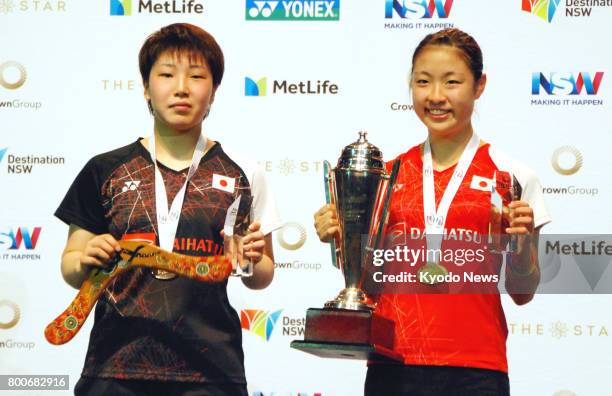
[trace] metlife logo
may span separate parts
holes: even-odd
[[[133,1],[131,0],[110,0],[110,16],[131,16],[137,14],[204,14],[204,6],[200,2],[193,0],[168,0],[164,1],[142,0]]]
[[[248,21],[338,21],[340,14],[340,0],[303,0],[281,1],[268,1],[246,0],[245,11],[245,19]]]
[[[245,88],[244,92],[245,96],[261,97],[270,95],[305,95],[309,96],[322,95],[337,95],[339,92],[339,86],[329,80],[310,80],[294,81],[271,79],[264,77],[257,78],[245,77]]]

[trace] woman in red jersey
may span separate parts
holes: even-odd
[[[539,282],[540,274],[537,258],[537,242],[540,228],[550,220],[542,196],[541,187],[534,173],[478,138],[472,127],[471,118],[476,100],[482,95],[486,85],[481,50],[473,37],[453,27],[428,35],[419,44],[413,54],[410,84],[415,112],[428,130],[428,139],[397,157],[401,164],[390,205],[387,233],[427,240],[427,248],[440,247],[448,241],[436,242],[430,235],[451,236],[463,246],[474,243],[475,249],[488,234],[491,216],[491,187],[502,173],[514,175],[522,190],[521,195],[508,204],[510,213],[505,233],[516,236],[519,247],[506,263],[505,286],[515,303],[521,305],[531,300]],[[384,292],[377,296],[376,313],[395,321],[395,351],[403,357],[403,365],[370,361],[365,386],[365,395],[510,395],[506,351],[507,327],[499,293],[419,293],[423,289],[442,286],[418,284],[413,294]],[[325,242],[339,236],[339,225],[335,208],[327,204],[315,214],[315,226],[320,239]],[[462,263],[445,260],[435,263],[424,261],[415,264],[414,270],[426,274],[447,274],[459,269]],[[486,266],[499,272],[502,264],[502,255],[485,252]],[[394,160],[386,164],[389,169]]]

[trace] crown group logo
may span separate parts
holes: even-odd
[[[303,0],[281,1],[268,1],[246,0],[245,9],[246,12],[245,17],[247,21],[338,21],[340,14],[340,0]]]
[[[551,166],[559,175],[566,176],[570,176],[576,174],[583,166],[583,154],[575,147],[567,145],[555,149],[551,158]],[[542,188],[543,193],[553,195],[588,196],[595,196],[599,194],[599,189],[596,187],[583,187],[572,185],[566,185],[562,186],[547,186]]]
[[[603,106],[603,100],[591,98],[598,95],[602,82],[604,76],[604,72],[598,72],[594,73],[584,72],[575,73],[571,72],[552,72],[548,73],[534,72],[531,79],[531,105],[541,106],[560,105],[583,106]],[[590,97],[586,99],[576,97],[580,95]],[[542,96],[548,97],[543,100]]]
[[[0,329],[4,329],[4,330],[12,328],[16,326],[20,319],[21,315],[20,309],[17,304],[12,301],[8,300],[0,300],[0,311],[5,310],[9,313],[6,319],[3,318],[4,315],[0,316]]]
[[[6,61],[0,60],[0,94],[18,90],[26,83],[28,76],[26,68],[20,63],[12,60]],[[0,97],[0,110],[9,109],[28,109],[37,110],[42,107],[42,103],[35,101],[24,101],[20,99],[13,99],[6,101]]]
[[[269,95],[337,95],[339,91],[338,85],[328,80],[307,80],[294,82],[290,82],[286,80],[271,80],[271,85],[272,89],[268,91],[268,77],[256,79],[249,77],[245,77],[245,96],[263,97]]]
[[[41,227],[35,227],[31,228],[21,227],[14,228],[6,227],[4,228],[0,228],[0,255],[3,260],[40,260],[40,255],[33,253],[22,253],[22,251],[35,251],[42,229]]]
[[[133,15],[133,11],[137,11],[138,14],[146,13],[151,14],[203,14],[204,10],[204,5],[193,0],[168,0],[164,1],[142,0],[138,0],[137,8],[133,9],[132,4],[132,0],[110,0],[110,16],[129,16]]]
[[[404,20],[403,22],[386,22],[384,26],[387,29],[440,29],[454,27],[453,23],[443,21],[439,22],[431,22],[435,18],[445,20],[449,18],[453,4],[453,0],[385,0],[385,19],[394,19],[398,18]]]
[[[579,171],[583,164],[583,158],[581,153],[575,147],[571,146],[562,146],[554,151],[552,157],[551,162],[553,167],[556,172],[562,175],[573,175]],[[564,166],[561,162],[561,158],[565,155],[569,155],[572,159],[572,165],[568,166]]]
[[[42,156],[26,154],[28,155],[16,155],[8,153],[8,148],[4,148],[0,150],[0,164],[2,164],[3,159],[7,157],[7,174],[13,174],[28,175],[33,173],[34,169],[40,166],[48,166],[65,165],[65,157],[60,157],[52,155],[44,155]],[[0,108],[2,103],[0,102]]]
[[[265,340],[269,341],[275,326],[282,311],[282,310],[271,312],[260,310],[242,310],[240,315],[241,327],[242,329],[247,330],[259,336]]]

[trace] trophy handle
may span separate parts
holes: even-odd
[[[396,182],[399,169],[401,165],[401,161],[397,159],[394,164],[390,175],[384,177],[383,181],[380,183],[376,198],[374,216],[369,233],[369,240],[366,249],[368,255],[372,254],[372,251],[379,248],[381,244],[385,227],[388,220],[389,208],[393,188]],[[370,263],[370,257],[368,257],[366,263]]]
[[[510,190],[511,196],[511,201],[520,200],[522,196],[522,187],[518,181],[518,180],[514,174],[510,173],[511,186]],[[518,252],[518,235],[511,235],[509,241],[509,252]]]
[[[326,203],[336,205],[335,178],[333,174],[332,168],[330,163],[326,160],[323,161],[324,175],[324,180]],[[330,248],[332,259],[333,265],[337,268],[342,268],[341,263],[341,252],[338,246],[341,246],[340,242],[337,237],[333,239],[330,243]]]

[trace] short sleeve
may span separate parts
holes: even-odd
[[[102,204],[100,178],[94,159],[91,159],[84,167],[76,177],[57,210],[56,209],[55,216],[68,225],[74,224],[95,234],[102,234],[108,232],[108,226],[105,220],[104,211]]]
[[[551,218],[545,203],[541,185],[536,175],[532,172],[524,172],[523,174],[517,175],[519,182],[523,188],[521,199],[529,204],[533,211],[534,215],[534,225],[536,229],[550,222]]]
[[[521,199],[529,204],[534,213],[534,225],[536,229],[550,222],[551,220],[544,198],[541,184],[535,173],[529,168],[520,162],[513,159],[494,147],[490,147],[489,152],[494,162],[498,165],[499,169],[510,170],[517,179],[522,189]]]

